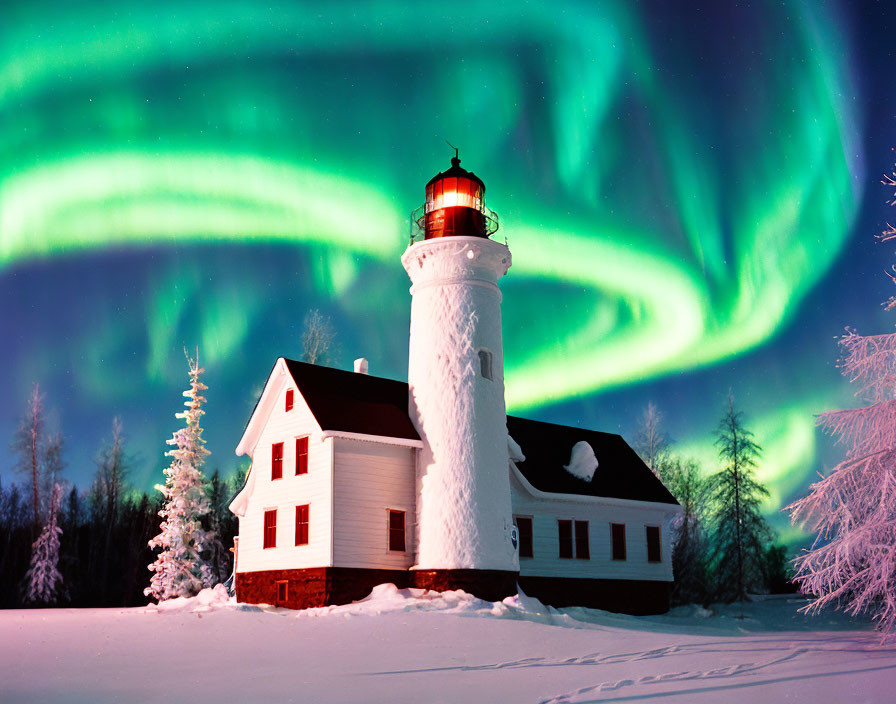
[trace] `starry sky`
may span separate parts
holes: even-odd
[[[766,508],[786,539],[793,536],[778,509],[839,458],[839,449],[814,429],[814,413],[857,403],[838,371],[836,338],[848,324],[866,333],[891,331],[893,320],[880,306],[893,287],[885,275],[896,253],[872,237],[896,217],[880,179],[893,165],[896,136],[893,11],[887,2],[650,3],[646,2],[458,3],[348,2],[267,4],[218,0],[186,3],[5,3],[0,11],[0,309],[2,313],[0,436],[10,439],[35,381],[45,393],[51,422],[67,439],[68,479],[86,489],[115,415],[124,421],[132,487],[142,490],[163,479],[165,441],[175,429],[187,378],[184,348],[199,349],[209,390],[204,421],[212,468],[230,473],[243,461],[232,453],[276,356],[300,357],[304,313],[319,308],[337,328],[341,368],[366,355],[373,374],[406,380],[409,283],[398,259],[407,244],[409,213],[422,203],[426,180],[449,165],[447,140],[459,147],[463,165],[482,178],[514,260],[503,286],[507,409],[519,415],[633,436],[645,404],[656,402],[679,451],[716,470],[712,436],[730,389],[765,451],[757,473],[773,492]],[[0,481],[14,482],[12,453],[1,451]]]

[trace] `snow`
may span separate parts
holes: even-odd
[[[413,283],[409,351],[409,415],[422,440],[417,469],[417,568],[422,569],[488,569],[513,571],[519,568],[516,553],[511,541],[512,517],[509,472],[494,469],[509,466],[503,379],[500,294],[497,282],[510,266],[510,252],[505,245],[479,237],[449,237],[416,242],[402,255],[402,262]],[[479,352],[491,353],[491,379],[484,375]]]
[[[570,463],[563,468],[572,475],[585,481],[591,481],[596,470],[599,464],[592,447],[585,441],[579,441],[572,447]]]
[[[498,602],[486,602],[459,591],[440,594],[381,585],[366,599],[353,604],[302,611],[236,604],[220,587],[148,607],[124,609],[13,610],[0,612],[0,698],[5,702],[164,702],[175,694],[181,701],[452,702],[574,703],[645,700],[738,704],[758,701],[807,703],[892,701],[896,647],[882,647],[870,624],[830,612],[814,618],[797,613],[803,597],[764,598],[741,606],[682,607],[662,616],[636,617],[580,608],[553,609],[521,594]]]
[[[525,462],[525,457],[518,443],[508,434],[508,447],[509,459],[513,462]]]

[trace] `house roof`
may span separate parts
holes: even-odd
[[[301,362],[283,358],[288,370],[322,430],[327,431],[339,431],[378,436],[419,440],[419,436],[408,415],[408,385],[398,381]]]
[[[582,495],[675,504],[676,500],[620,435],[507,416],[508,433],[519,445],[526,459],[515,464],[533,488],[549,493]],[[408,415],[408,383],[281,358],[322,431],[337,431],[374,436],[420,440],[419,436]],[[563,469],[570,461],[572,448],[579,441],[588,442],[600,464],[590,482],[577,478]]]
[[[507,420],[508,432],[520,447],[526,460],[514,462],[522,474],[535,488],[545,492],[586,495],[673,504],[679,503],[620,435],[601,432],[508,416]],[[583,440],[592,447],[599,464],[591,481],[583,481],[563,469],[570,463],[573,445]]]

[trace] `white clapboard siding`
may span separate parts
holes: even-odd
[[[415,554],[416,480],[416,450],[410,447],[336,437],[335,441],[334,475],[334,567],[345,567],[389,569],[406,569],[414,563]],[[388,550],[388,509],[405,511],[406,552],[396,552]]]
[[[670,532],[669,528],[670,508],[659,505],[653,508],[643,502],[633,502],[629,505],[602,504],[585,501],[553,500],[533,496],[519,481],[512,470],[511,475],[512,508],[514,516],[525,516],[533,518],[533,558],[520,558],[520,575],[525,576],[564,577],[672,581]],[[590,560],[559,558],[558,520],[583,520],[589,522]],[[625,523],[626,560],[611,560],[611,523]],[[659,526],[661,530],[661,562],[647,562],[646,529],[648,525]]]
[[[239,520],[239,572],[331,566],[332,464],[332,439],[322,439],[320,428],[288,374],[280,376],[283,382],[276,396],[277,400],[252,453],[253,461],[251,472],[256,473],[245,516]],[[309,545],[295,546],[296,505],[309,504]],[[277,547],[264,549],[264,512],[277,508]],[[308,473],[296,477],[296,438],[308,435]],[[271,480],[272,444],[284,442],[283,479]],[[294,405],[291,411],[285,412],[285,395],[288,388],[294,388]]]

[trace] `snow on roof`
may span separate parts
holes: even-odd
[[[620,435],[531,420],[507,415],[508,432],[517,440],[526,459],[517,463],[518,470],[533,487],[544,493],[573,494],[673,504],[679,503]],[[600,472],[593,475],[591,481],[585,481],[562,469],[570,463],[570,449],[582,441],[586,442],[600,460]]]
[[[572,448],[569,465],[564,465],[564,469],[572,475],[582,480],[590,482],[594,475],[595,471],[598,467],[599,463],[591,446],[585,441],[579,441]]]

